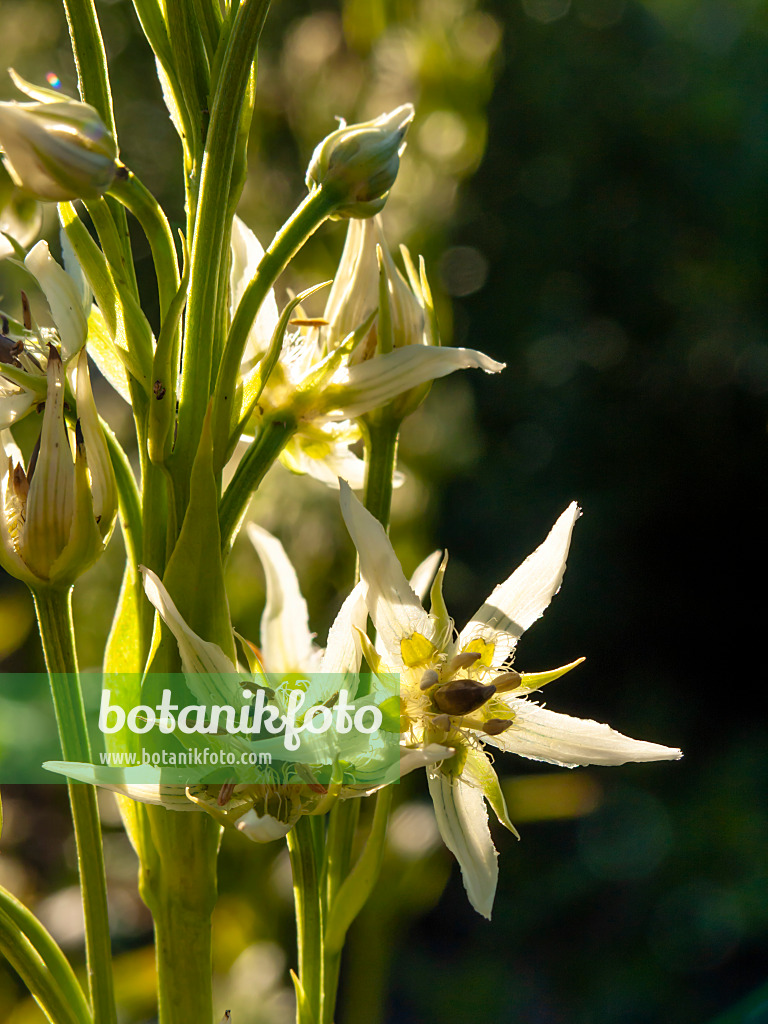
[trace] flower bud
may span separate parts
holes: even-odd
[[[4,164],[14,183],[26,193],[42,201],[61,201],[100,196],[109,189],[116,172],[117,144],[95,109],[89,105],[61,96],[56,92],[32,86],[11,71],[11,76],[19,89],[37,100],[30,103],[0,102],[0,145],[4,154]]]
[[[351,217],[363,218],[372,216],[381,210],[398,173],[400,157],[404,149],[404,136],[414,115],[414,108],[409,102],[371,121],[353,125],[345,125],[329,135],[316,147],[307,170],[306,183],[310,191],[321,188],[338,201],[333,216],[338,218]]]
[[[47,389],[41,434],[36,452],[25,472],[17,452],[8,453],[9,444],[5,444],[8,466],[3,484],[4,507],[0,513],[0,564],[10,573],[35,589],[41,586],[68,587],[101,553],[111,533],[117,509],[116,488],[113,471],[91,394],[85,351],[81,352],[78,362],[77,393],[80,417],[75,432],[75,457],[73,462],[70,435],[65,422],[65,375],[61,359],[55,347],[51,345],[47,369]]]

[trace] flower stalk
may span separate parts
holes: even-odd
[[[99,1024],[116,1024],[105,869],[95,787],[70,782],[68,786],[76,845],[85,924],[86,955],[90,997],[95,1021]],[[68,760],[90,760],[90,751],[75,650],[71,605],[71,589],[39,588],[32,590],[52,693],[63,755]]]

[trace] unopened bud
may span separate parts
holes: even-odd
[[[4,154],[4,164],[14,183],[25,192],[37,199],[47,201],[61,201],[102,196],[109,188],[116,174],[117,145],[114,138],[102,121],[97,111],[89,105],[31,85],[11,71],[14,82],[19,89],[38,100],[30,103],[8,102],[0,103],[0,145]]]
[[[459,716],[469,714],[484,705],[496,692],[496,687],[492,684],[484,685],[467,678],[461,678],[448,683],[436,691],[433,698],[440,711],[450,715]]]
[[[310,161],[306,177],[307,187],[312,191],[321,187],[337,200],[334,217],[370,217],[381,210],[397,175],[407,129],[414,116],[414,107],[410,104],[404,104],[393,111],[368,122],[344,126],[327,136],[316,148]]]

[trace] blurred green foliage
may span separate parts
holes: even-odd
[[[504,375],[442,381],[405,429],[401,451],[410,477],[397,496],[393,531],[408,569],[437,543],[451,550],[445,595],[459,625],[537,542],[572,497],[583,505],[564,586],[545,620],[520,642],[519,667],[537,670],[586,654],[588,662],[545,695],[552,709],[609,721],[626,733],[684,747],[684,762],[568,774],[498,758],[523,841],[500,834],[501,884],[492,925],[471,914],[457,874],[444,850],[429,845],[422,779],[403,784],[400,834],[425,844],[423,862],[391,842],[381,889],[356,928],[347,963],[353,974],[342,991],[342,1023],[699,1024],[722,1014],[724,1024],[764,1020],[768,942],[768,770],[761,648],[768,360],[765,326],[768,147],[768,13],[754,0],[296,0],[282,0],[271,13],[260,58],[257,118],[242,214],[265,242],[300,198],[306,160],[336,115],[355,120],[413,99],[418,114],[386,221],[389,238],[426,254],[446,336],[508,361]],[[223,1006],[232,1004],[237,1024],[288,1020],[285,965],[291,961],[290,892],[284,851],[227,836],[222,855],[216,963]],[[129,2],[98,3],[110,56],[123,154],[181,224],[178,149]],[[321,638],[351,580],[351,555],[332,493],[276,469],[252,513],[282,537],[295,561]],[[60,786],[8,794],[0,877],[63,929],[74,913],[72,853]],[[148,917],[135,896],[135,862],[114,817],[107,836],[125,1021],[152,1019]],[[74,77],[59,0],[2,0],[0,21],[5,60],[33,80],[54,69],[72,93]],[[122,555],[118,542],[76,590],[82,662],[93,665],[108,625]],[[0,594],[6,667],[40,668],[28,600],[9,585]],[[242,544],[233,553],[229,581],[239,630],[255,639],[263,587],[256,557]],[[344,240],[339,225],[313,238],[287,286],[300,287],[327,278]],[[0,967],[0,1018],[19,1024],[41,1019]],[[149,273],[146,248],[136,236],[140,272]],[[125,417],[116,399],[106,414],[116,424]],[[154,288],[141,282],[151,309]]]

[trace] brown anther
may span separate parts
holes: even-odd
[[[22,499],[26,499],[29,489],[29,481],[21,464],[17,463],[13,468],[11,478],[11,486],[16,497]],[[13,461],[9,459],[9,464]]]
[[[432,725],[436,728],[446,731],[450,731],[451,727],[451,720],[449,714],[442,714],[434,717],[432,720]]]
[[[513,670],[511,670],[496,677],[493,682],[498,692],[504,692],[518,688],[521,684],[522,680],[521,674]]]
[[[423,674],[419,686],[422,691],[426,691],[439,682],[439,674],[433,669],[428,669]]]
[[[217,804],[222,807],[226,805],[233,794],[235,787],[235,783],[227,783],[222,784],[217,798]]]
[[[493,718],[488,720],[484,723],[483,730],[488,736],[495,736],[499,735],[508,729],[513,723],[512,719]]]
[[[461,678],[449,682],[435,692],[433,699],[439,710],[450,715],[466,715],[476,710],[486,703],[496,692],[496,687],[492,684],[484,685],[467,678]]]
[[[25,292],[21,289],[21,297],[23,316],[23,322],[25,329],[30,330],[32,329],[32,321],[30,305],[28,298]]]
[[[61,357],[59,352],[57,348],[52,343],[48,343],[48,348],[49,352],[48,357],[49,362],[53,361],[54,363],[58,362],[60,365],[61,361]]]
[[[477,662],[481,657],[481,652],[470,652],[464,651],[454,656],[450,661],[446,667],[446,671],[449,677],[453,675],[460,670],[468,668]]]
[[[156,399],[160,400],[166,395],[166,389],[161,380],[156,380],[153,384],[152,389],[154,395]]]
[[[307,327],[321,327],[329,325],[329,321],[325,318],[320,317],[316,318],[295,318],[290,320],[289,323],[294,326]]]

